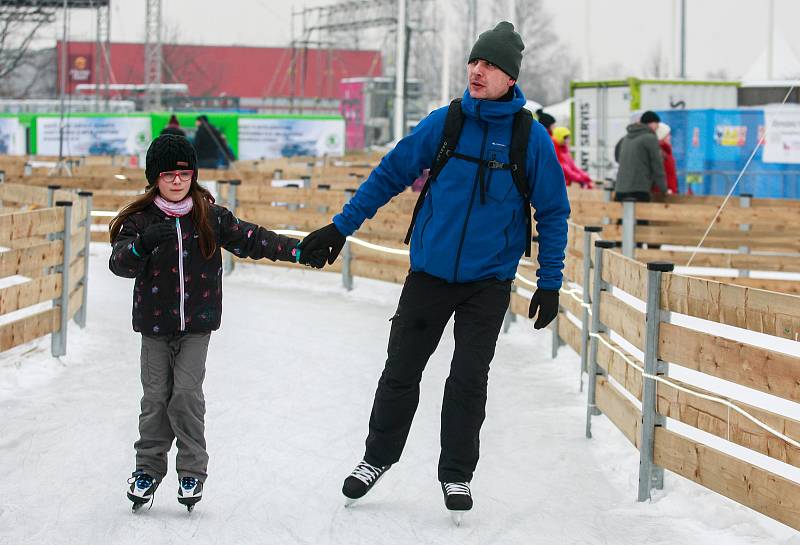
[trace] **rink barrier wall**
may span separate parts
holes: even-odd
[[[68,321],[73,318],[80,327],[86,326],[89,244],[92,203],[92,192],[65,191],[54,185],[42,187],[0,183],[0,246],[7,249],[0,252],[0,276],[4,287],[0,288],[0,351],[8,350],[50,334],[52,356],[60,356],[66,354]]]
[[[794,528],[800,530],[800,484],[736,456],[674,431],[668,420],[679,422],[733,444],[795,467],[800,467],[800,422],[770,410],[731,399],[722,394],[669,378],[669,368],[677,365],[795,402],[800,398],[800,358],[763,347],[772,345],[768,340],[756,346],[713,332],[718,328],[704,321],[692,326],[676,324],[680,317],[692,317],[796,342],[800,329],[800,297],[731,285],[667,272],[671,265],[659,263],[649,265],[661,269],[655,288],[649,266],[621,255],[619,243],[600,241],[597,228],[570,225],[568,253],[589,241],[595,246],[584,262],[592,276],[585,284],[567,273],[561,299],[562,311],[553,328],[554,346],[566,344],[581,355],[589,344],[587,371],[587,437],[592,437],[591,419],[605,415],[640,452],[639,501],[649,500],[652,490],[663,488],[664,468]],[[590,327],[583,320],[583,310],[592,314]]]

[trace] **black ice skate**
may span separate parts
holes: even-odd
[[[159,485],[159,481],[147,473],[141,470],[136,470],[128,481],[130,485],[127,494],[128,499],[133,502],[132,511],[138,511],[144,505],[152,501],[154,493]]]
[[[195,478],[191,477],[184,477],[179,479],[179,485],[177,498],[179,503],[186,506],[188,511],[191,512],[194,508],[195,504],[199,502],[202,498],[203,483]]]
[[[453,482],[451,483],[441,483],[446,508],[450,511],[453,522],[458,526],[461,524],[464,512],[469,511],[473,505],[469,482]]]
[[[349,506],[357,500],[364,496],[376,483],[379,479],[392,465],[389,465],[380,467],[372,465],[362,460],[345,480],[343,484],[342,492],[347,499],[345,505]]]

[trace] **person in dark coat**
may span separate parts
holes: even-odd
[[[185,131],[181,127],[176,115],[172,114],[169,119],[166,127],[161,131],[161,135],[167,134],[171,134],[185,137],[186,135]]]
[[[649,202],[651,198],[651,191],[654,186],[658,187],[663,194],[667,192],[666,180],[662,155],[656,134],[660,119],[656,112],[647,111],[642,114],[639,122],[627,126],[627,134],[620,140],[615,148],[615,158],[619,164],[615,187],[615,200],[622,201],[629,197],[641,202]]]
[[[212,169],[220,167],[226,168],[230,162],[234,160],[234,156],[227,143],[224,137],[218,129],[209,123],[207,115],[201,115],[196,118],[196,131],[193,144],[197,153],[199,168],[207,168]]]

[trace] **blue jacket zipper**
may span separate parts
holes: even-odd
[[[470,202],[465,220],[463,226],[454,266],[453,282],[457,282],[459,265],[468,224],[475,198],[475,195],[478,183],[480,165],[479,165],[474,178]],[[479,157],[482,161],[488,134],[488,125],[481,120],[480,115],[480,110],[481,102],[477,102],[476,111],[479,124],[481,124],[483,131],[483,138]]]

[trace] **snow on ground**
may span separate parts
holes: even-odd
[[[668,472],[664,489],[649,503],[636,503],[638,453],[604,417],[594,419],[594,440],[584,439],[585,395],[578,391],[578,358],[566,347],[555,361],[549,358],[550,334],[533,330],[528,321],[518,321],[500,341],[491,374],[487,419],[482,432],[482,457],[473,484],[476,506],[459,529],[452,525],[445,511],[436,477],[440,402],[453,345],[452,332],[446,333],[424,376],[420,405],[404,455],[369,496],[350,509],[343,508],[341,482],[361,456],[374,389],[384,361],[389,325],[401,287],[357,278],[355,291],[343,292],[337,275],[254,266],[240,267],[225,282],[223,328],[212,336],[206,379],[208,445],[211,459],[204,499],[190,516],[175,500],[176,477],[171,473],[157,493],[153,509],[133,515],[125,495],[126,479],[132,470],[139,400],[139,338],[130,328],[131,281],[111,276],[106,267],[108,246],[92,245],[88,329],[70,328],[68,354],[61,362],[49,356],[49,337],[0,355],[0,544],[206,544],[511,544],[800,544],[800,537],[794,531]]]

